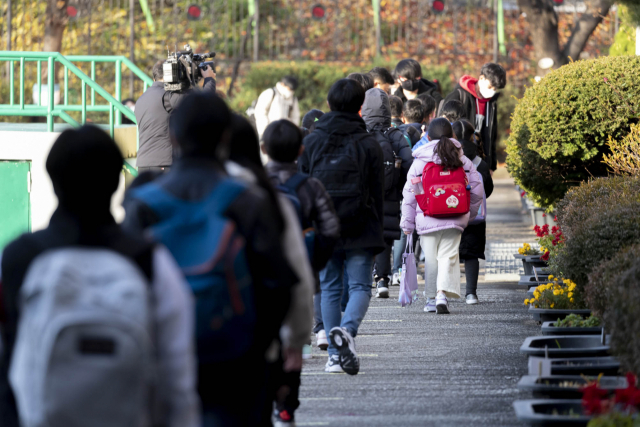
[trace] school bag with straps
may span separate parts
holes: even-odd
[[[460,216],[469,213],[470,209],[470,186],[465,172],[463,166],[452,170],[447,170],[440,164],[430,162],[425,165],[423,170],[422,179],[423,194],[416,194],[416,200],[424,215],[436,218],[443,218]]]
[[[480,206],[475,218],[468,223],[473,224],[478,224],[486,221],[486,194],[483,190],[483,200]],[[472,162],[476,168],[479,166],[482,159],[477,155]],[[482,174],[478,172],[482,186],[484,190],[484,186]]]
[[[148,425],[153,416],[150,403],[156,373],[155,366],[154,337],[149,279],[132,260],[112,250],[69,247],[44,252],[33,261],[26,275],[20,293],[21,315],[9,376],[23,427]]]
[[[224,179],[202,200],[194,201],[179,199],[154,182],[132,190],[131,197],[142,201],[154,212],[159,221],[148,230],[153,238],[167,247],[176,260],[192,290],[196,301],[196,336],[198,361],[201,365],[233,360],[245,354],[253,344],[256,319],[254,287],[248,266],[244,239],[237,231],[235,223],[224,216],[224,211],[247,189],[244,185],[231,179]]]
[[[277,185],[276,188],[279,192],[286,196],[293,206],[297,214],[303,234],[308,255],[310,262],[313,264],[315,237],[315,231],[312,224],[307,220],[304,217],[302,206],[298,194],[298,189],[308,180],[308,175],[300,173],[295,173],[285,182]]]
[[[362,220],[369,196],[365,185],[367,165],[363,163],[365,156],[358,140],[353,135],[329,134],[327,139],[313,154],[309,161],[309,175],[321,181],[327,192],[331,197],[337,214],[340,220],[342,236],[358,235],[364,228],[366,222]]]
[[[399,159],[393,149],[388,133],[389,133],[389,128],[383,132],[381,131],[374,131],[373,133],[383,152],[384,178],[384,192],[385,196],[388,196],[397,190],[399,178],[399,169],[401,165],[401,159]]]

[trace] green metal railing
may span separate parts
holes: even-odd
[[[135,116],[132,111],[121,103],[122,69],[123,65],[143,81],[143,91],[154,81],[125,56],[64,56],[57,52],[32,52],[0,51],[0,61],[9,61],[9,104],[0,104],[0,116],[43,116],[47,118],[47,128],[50,133],[54,130],[54,118],[59,117],[67,123],[73,126],[78,126],[86,122],[87,112],[108,112],[110,135],[114,136],[114,127],[121,124],[122,114],[136,123]],[[114,97],[95,81],[96,73],[96,63],[115,63],[115,92]],[[27,62],[37,62],[37,77],[36,81],[38,90],[36,104],[27,104],[25,98],[25,66]],[[55,86],[54,82],[56,62],[64,68],[64,96],[60,104],[54,105]],[[77,105],[69,105],[69,71],[81,80],[81,102]],[[45,61],[47,68],[47,81],[46,106],[42,106],[42,65]],[[19,103],[15,98],[15,63],[19,63]],[[88,76],[72,62],[91,63],[91,77]],[[81,111],[81,119],[79,123],[71,117],[68,112]],[[108,104],[96,104],[96,93],[106,100]],[[91,92],[89,104],[86,97],[87,86]]]

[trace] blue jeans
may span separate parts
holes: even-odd
[[[320,273],[322,315],[324,324],[330,343],[328,350],[330,355],[337,355],[338,351],[331,341],[329,333],[332,328],[340,326],[346,329],[354,338],[357,334],[358,329],[367,311],[371,296],[371,277],[374,257],[369,251],[360,249],[352,250],[335,250],[327,265]],[[343,291],[343,269],[348,279],[349,298],[343,318],[340,309],[340,304]]]
[[[398,273],[399,270],[402,266],[402,255],[404,252],[406,244],[407,236],[403,231],[400,239],[394,242],[393,251],[393,259],[392,274]]]

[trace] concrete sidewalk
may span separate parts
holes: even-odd
[[[361,361],[361,373],[353,377],[342,374],[328,374],[323,371],[328,355],[314,347],[312,360],[305,361],[302,379],[301,406],[296,415],[297,426],[518,426],[511,404],[515,399],[528,397],[516,389],[517,380],[526,373],[527,359],[518,352],[525,337],[539,334],[539,329],[523,307],[524,291],[513,282],[481,282],[478,291],[479,305],[467,306],[463,299],[450,301],[451,315],[438,315],[423,312],[423,299],[408,308],[400,308],[397,300],[399,287],[391,287],[391,298],[384,300],[372,298],[369,311],[360,329],[356,342]],[[488,204],[488,243],[513,243],[532,242],[534,237],[527,217],[520,214],[520,202],[511,180],[499,180]],[[422,280],[418,293],[423,291]]]

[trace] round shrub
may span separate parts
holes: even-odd
[[[571,239],[577,230],[591,217],[593,210],[597,211],[625,200],[631,199],[640,194],[640,177],[612,177],[610,178],[600,178],[591,180],[569,190],[564,198],[556,204],[558,222],[566,238]]]
[[[622,273],[616,283],[610,290],[611,308],[605,312],[604,321],[607,332],[611,334],[612,353],[620,360],[623,371],[633,371],[636,375],[640,374],[640,303],[640,264],[636,263],[633,267]]]
[[[507,142],[507,163],[509,171],[519,185],[524,188],[535,202],[544,207],[551,207],[564,196],[568,189],[590,178],[607,175],[606,165],[602,163],[603,154],[608,152],[607,142],[608,136],[619,140],[629,133],[630,125],[637,122],[640,109],[640,56],[602,57],[597,59],[570,63],[550,73],[539,82],[529,87],[515,109],[511,126],[511,134]]]
[[[588,276],[588,282],[585,287],[584,296],[588,307],[597,315],[602,317],[609,307],[614,307],[610,300],[610,289],[618,284],[620,280],[620,275],[635,265],[640,265],[640,244],[635,244],[620,251],[609,260],[605,260],[594,269]]]
[[[588,274],[603,261],[611,258],[624,247],[640,242],[640,194],[635,197],[609,205],[590,207],[590,217],[578,228],[574,230],[574,234],[566,240],[565,245],[550,263],[553,274],[572,279],[578,286],[578,295],[584,295],[584,288],[588,281]]]

